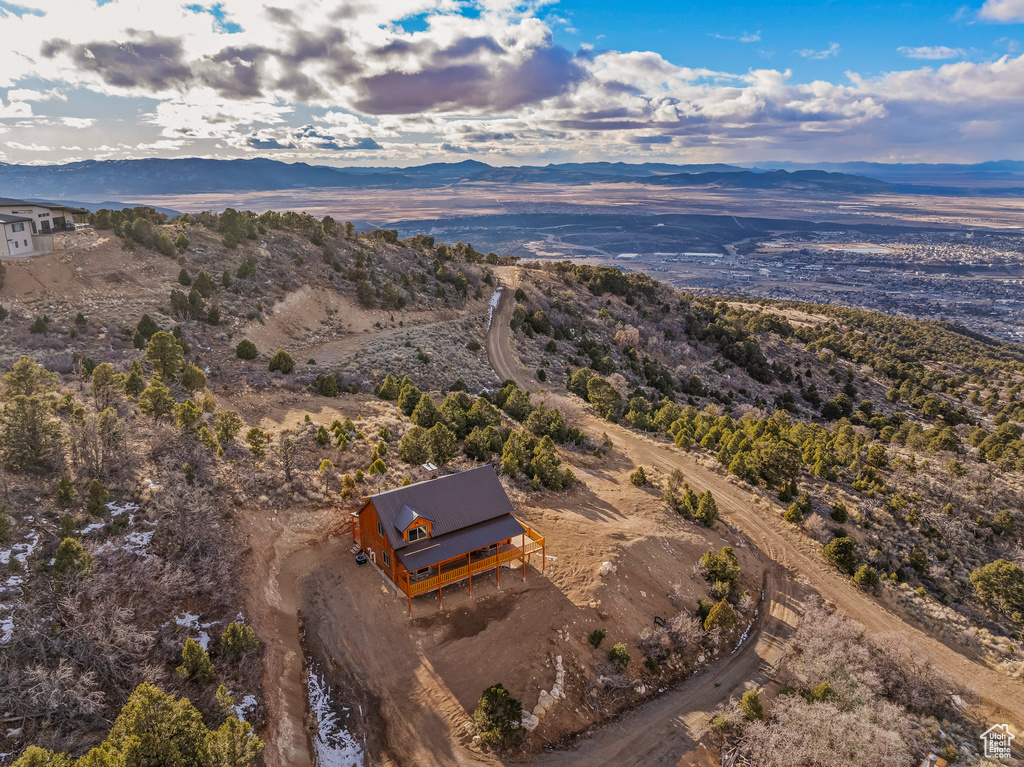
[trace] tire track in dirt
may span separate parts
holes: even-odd
[[[793,577],[800,577],[844,615],[863,624],[870,633],[897,632],[905,634],[908,648],[918,662],[927,661],[947,672],[980,703],[977,712],[984,721],[1009,723],[1019,731],[1024,723],[1024,687],[975,658],[943,643],[879,604],[822,563],[815,553],[808,554],[809,543],[776,515],[759,509],[756,498],[669,444],[645,437],[585,412],[579,425],[592,433],[607,432],[615,446],[636,463],[667,472],[680,467],[696,491],[711,489],[724,519],[736,525],[790,576],[781,578],[774,593],[765,592],[772,605],[770,614],[775,620],[777,603],[784,603],[788,621],[800,611],[792,586]],[[651,748],[661,748],[665,757],[675,752],[667,745],[645,745],[648,738],[671,737],[663,728],[686,719],[691,706],[715,696],[717,673],[690,690],[685,689],[643,707],[623,720],[622,725],[600,730],[580,748],[580,753],[592,748],[601,754],[620,754],[624,758]],[[536,392],[539,386],[512,351],[510,322],[515,304],[513,290],[504,290],[484,342],[492,365],[501,379],[513,379],[522,387]],[[748,660],[736,661],[753,672],[777,664],[776,652],[783,638],[773,632],[782,625],[774,620],[763,626],[756,642],[750,642],[736,654]],[[652,762],[631,758],[619,763],[671,764],[651,754]],[[577,764],[570,753],[544,763]],[[671,725],[672,737],[679,737],[679,730]],[[507,286],[516,284],[503,274]],[[648,721],[658,715],[663,721]]]

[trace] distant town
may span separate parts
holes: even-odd
[[[743,296],[858,306],[908,318],[952,321],[1005,340],[1024,341],[1024,235],[978,234],[970,232],[912,233],[865,243],[862,231],[819,231],[801,234],[790,233],[725,248],[728,252],[623,252],[610,259],[585,258],[588,263],[612,266],[628,271],[644,271],[678,287],[700,293],[729,293]]]

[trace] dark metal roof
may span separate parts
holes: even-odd
[[[520,535],[525,532],[523,527],[510,513],[450,533],[414,543],[396,553],[399,559],[410,572],[437,564],[489,545]]]
[[[395,526],[397,530],[404,533],[415,520],[420,519],[428,519],[418,512],[405,504],[400,510],[395,521]]]
[[[5,223],[30,222],[32,219],[22,216],[4,214],[0,213],[0,223]]]
[[[403,507],[407,506],[418,515],[431,521],[431,541],[445,534],[511,513],[513,508],[492,466],[489,464],[455,474],[402,487],[370,497],[393,549],[397,550],[411,545],[402,536],[396,524]]]

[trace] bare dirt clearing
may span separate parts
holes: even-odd
[[[340,538],[324,548],[319,568],[306,584],[305,624],[335,667],[354,673],[380,704],[387,731],[386,752],[400,764],[443,765],[494,760],[473,747],[465,727],[483,689],[499,680],[527,705],[553,683],[555,655],[561,655],[567,669],[567,702],[552,711],[533,735],[534,747],[559,740],[606,718],[616,709],[587,696],[588,684],[597,675],[594,667],[615,641],[631,642],[657,616],[670,617],[685,608],[693,612],[708,588],[692,565],[706,549],[734,545],[744,573],[742,587],[757,595],[764,584],[764,557],[735,532],[698,528],[665,511],[656,495],[628,484],[629,461],[615,458],[601,471],[584,474],[590,488],[519,508],[518,516],[545,534],[550,557],[545,575],[539,572],[536,558],[523,581],[520,569],[502,569],[499,590],[494,573],[475,577],[472,597],[465,583],[445,589],[443,610],[438,610],[437,594],[415,599],[411,624],[406,614],[406,605],[371,567],[357,568]],[[689,725],[699,733],[713,706],[751,676],[746,665],[731,661],[713,672],[723,687],[701,701],[701,712]],[[595,627],[608,630],[607,646],[595,651],[586,640]],[[603,561],[612,561],[616,571],[600,578],[596,572]],[[630,703],[645,698],[630,692]],[[751,612],[743,619],[758,625]],[[758,641],[758,629],[747,641]]]

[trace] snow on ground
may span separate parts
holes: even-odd
[[[151,541],[155,531],[150,531],[146,532],[134,532],[130,533],[125,536],[125,542],[122,547],[123,550],[143,556],[147,558],[151,556],[147,553],[147,549]]]
[[[35,551],[40,541],[41,537],[38,532],[32,531],[25,538],[31,542],[17,544],[12,547],[11,552],[20,552],[13,554],[14,559],[20,562],[24,568],[27,564],[27,560]]]
[[[743,643],[748,637],[751,628],[753,623],[748,623],[748,625],[740,638],[738,643],[732,652],[733,654],[737,651]]]
[[[258,701],[254,695],[246,695],[241,702],[235,705],[236,715],[239,721],[246,722],[246,715],[248,714],[256,708]]]
[[[502,292],[505,287],[500,287],[495,290],[489,302],[487,327],[488,331],[490,328],[493,312],[497,307],[499,305]]]
[[[24,576],[11,576],[5,581],[0,582],[0,593],[3,593],[17,589],[20,591],[20,587],[22,587],[25,581]]]
[[[128,502],[121,504],[113,502],[107,503],[107,507],[110,512],[111,517],[115,517],[127,512],[135,512],[139,510],[139,505],[137,504]]]
[[[330,691],[323,676],[316,669],[311,667],[307,682],[310,709],[318,724],[317,731],[313,741],[316,767],[361,767],[364,763],[364,752],[362,747],[348,730],[339,722],[339,718],[331,704]],[[349,717],[348,709],[344,707],[345,719]]]
[[[105,522],[98,522],[89,525],[79,531],[83,535],[93,532],[97,531],[105,527]]]
[[[7,644],[11,639],[13,635],[13,613],[5,618],[0,618],[0,645]],[[0,605],[0,613],[11,610],[13,606],[4,605]]]
[[[205,630],[221,622],[215,621],[201,624],[199,615],[186,612],[179,616],[176,616],[163,625],[166,627],[171,625],[172,623],[179,627],[187,629],[190,634],[196,634],[196,640],[204,650],[209,650],[210,636]]]

